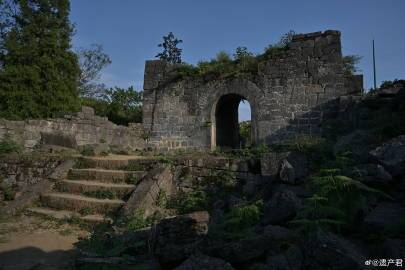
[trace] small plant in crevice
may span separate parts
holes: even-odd
[[[131,176],[125,180],[126,183],[132,185],[137,185],[141,182],[142,178],[141,177],[136,175],[133,175]]]
[[[81,150],[80,154],[81,152],[81,155],[86,156],[95,156],[95,154],[94,149],[90,146],[83,146],[85,147]]]
[[[90,215],[92,215],[94,212],[92,208],[88,207],[84,208],[79,211],[81,215],[85,216]]]
[[[144,171],[146,168],[146,166],[142,164],[140,164],[136,162],[130,162],[129,164],[122,166],[119,168],[120,170],[131,171]]]
[[[165,190],[163,189],[159,189],[159,191],[157,195],[155,203],[156,203],[156,206],[163,208],[165,208],[167,204],[168,198],[168,196]]]

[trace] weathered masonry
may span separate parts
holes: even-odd
[[[302,133],[318,134],[321,132],[320,121],[336,114],[339,104],[339,97],[361,92],[363,87],[362,75],[345,75],[343,68],[340,35],[339,31],[327,30],[329,31],[295,35],[287,49],[280,54],[270,58],[263,65],[259,65],[257,75],[218,79],[205,78],[173,80],[176,76],[176,67],[160,60],[147,61],[145,67],[143,118],[144,130],[150,134],[150,143],[163,150],[182,148],[212,149],[218,146],[237,147],[239,133],[238,126],[238,105],[241,100],[246,100],[251,104],[252,118],[252,139],[254,143],[271,143]]]

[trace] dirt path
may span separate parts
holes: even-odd
[[[74,246],[80,236],[86,235],[86,232],[74,225],[65,224],[61,224],[55,221],[48,220],[32,216],[23,215],[6,220],[3,218],[0,222],[0,270],[18,270],[59,269],[63,270],[74,269],[74,261],[77,251]]]

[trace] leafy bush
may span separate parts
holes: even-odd
[[[236,177],[234,173],[230,171],[225,171],[218,170],[210,172],[210,175],[205,177],[204,182],[208,189],[222,193],[223,192],[227,193],[233,191],[237,184]]]
[[[124,181],[128,184],[137,185],[140,183],[141,179],[142,178],[136,175],[133,175],[129,178],[125,180],[127,181]]]
[[[0,143],[0,156],[6,155],[7,154],[16,153],[18,154],[22,152],[22,146],[17,143],[8,137],[5,137]]]
[[[208,194],[200,189],[196,191],[186,192],[180,191],[176,194],[170,197],[167,203],[168,208],[176,209],[179,214],[185,214],[190,213],[196,211],[207,210],[210,204],[210,200]]]
[[[245,238],[250,236],[255,233],[253,231],[253,226],[257,224],[262,216],[263,208],[263,203],[261,200],[255,202],[247,203],[231,209],[228,213],[226,213],[222,219],[219,224],[214,225],[210,231],[210,235],[213,239],[228,240],[236,240]]]
[[[125,223],[125,227],[129,230],[137,230],[150,226],[151,222],[151,220],[144,217],[145,211],[142,209],[138,209],[129,217],[128,217]]]
[[[80,154],[81,152],[81,155],[86,156],[95,156],[95,154],[94,149],[90,146],[83,146],[85,147],[81,150]]]
[[[297,225],[302,229],[306,231],[321,227],[332,227],[336,229],[341,229],[342,227],[349,228],[355,223],[356,215],[359,210],[363,208],[369,198],[375,196],[391,199],[388,195],[379,190],[369,187],[360,181],[340,174],[341,169],[321,169],[318,175],[311,178],[311,187],[315,190],[315,195],[306,200],[306,204],[299,213],[296,220],[290,223]]]
[[[12,187],[12,186],[6,183],[0,178],[0,191],[2,191],[4,196],[4,200],[9,201],[14,200],[16,193]]]

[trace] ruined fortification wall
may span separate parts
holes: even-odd
[[[203,148],[208,149],[215,146],[216,124],[215,116],[219,99],[227,94],[237,94],[250,102],[252,114],[252,135],[255,143],[271,143],[293,136],[298,133],[317,133],[321,132],[319,124],[323,119],[333,115],[337,110],[339,96],[360,92],[362,88],[362,76],[354,76],[346,77],[343,71],[340,32],[330,30],[323,32],[318,32],[309,34],[295,35],[287,50],[280,55],[270,58],[265,64],[258,67],[257,75],[222,79],[198,78],[178,80],[173,80],[176,76],[175,68],[164,61],[147,61],[145,67],[143,116],[144,130],[150,133],[150,143],[163,150],[182,148]]]
[[[120,149],[129,150],[143,149],[145,146],[145,141],[141,138],[143,133],[143,128],[142,124],[131,124],[127,127],[117,125],[111,122],[105,117],[96,116],[93,109],[89,107],[82,107],[82,111],[74,115],[67,115],[63,118],[38,120],[12,121],[0,119],[0,140],[7,136],[22,145],[28,150],[32,149],[41,143],[45,136],[49,139],[50,137],[57,141],[60,138],[58,145],[71,144],[66,146],[71,147],[103,143],[112,146],[116,146]]]

